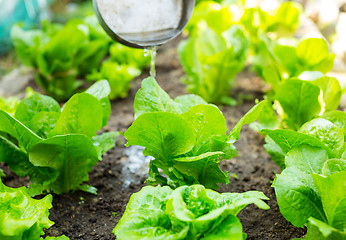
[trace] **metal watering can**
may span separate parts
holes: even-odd
[[[149,48],[161,45],[178,36],[182,31],[191,17],[195,4],[195,0],[93,0],[94,9],[100,23],[104,29],[112,39],[130,47],[137,48]]]

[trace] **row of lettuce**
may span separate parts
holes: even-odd
[[[276,89],[281,81],[291,77],[297,77],[305,71],[319,71],[326,74],[333,67],[334,55],[329,53],[328,44],[321,38],[310,38],[300,41],[292,37],[299,25],[299,21],[303,11],[299,4],[292,2],[283,3],[272,10],[264,10],[259,7],[249,7],[242,1],[229,1],[225,0],[218,3],[211,1],[202,1],[197,4],[193,15],[186,29],[189,39],[181,43],[178,50],[181,62],[187,75],[185,82],[189,92],[199,95],[208,102],[232,105],[237,103],[229,94],[236,75],[242,71],[246,65],[250,64],[251,68],[269,84]],[[140,74],[150,61],[149,56],[144,56],[143,50],[133,49],[114,43],[110,39],[101,28],[95,16],[88,16],[82,19],[72,19],[64,25],[60,24],[44,22],[41,29],[25,30],[15,25],[10,33],[17,52],[23,64],[35,69],[36,82],[48,94],[59,101],[65,101],[82,88],[88,83],[102,79],[107,79],[111,87],[110,99],[126,97],[132,79]]]
[[[268,199],[261,192],[219,194],[210,189],[217,189],[220,183],[229,183],[228,173],[222,171],[219,166],[220,161],[237,156],[234,144],[238,138],[243,125],[252,123],[266,138],[265,148],[282,171],[276,178],[273,185],[281,212],[286,219],[297,227],[309,227],[305,239],[345,239],[346,212],[345,187],[346,113],[337,110],[343,90],[336,79],[325,75],[333,65],[334,55],[329,53],[328,44],[322,39],[314,38],[301,41],[279,38],[275,35],[291,32],[298,26],[299,6],[291,2],[282,4],[272,15],[258,8],[246,8],[240,3],[218,3],[202,1],[197,7],[188,30],[191,36],[179,46],[179,52],[187,77],[188,89],[198,95],[185,95],[172,99],[161,89],[153,78],[143,80],[142,87],[136,94],[134,107],[135,121],[124,135],[130,145],[140,145],[145,147],[144,153],[154,157],[150,164],[147,182],[158,187],[146,187],[132,196],[123,217],[114,230],[118,239],[163,239],[245,239],[241,224],[236,215],[247,205],[253,203],[264,210],[269,208],[263,201]],[[0,220],[0,236],[10,239],[39,239],[43,229],[53,224],[48,219],[48,210],[51,206],[51,194],[41,200],[43,204],[29,200],[29,196],[50,192],[58,194],[79,190],[96,193],[96,189],[82,183],[88,180],[88,171],[102,159],[103,153],[113,147],[117,133],[96,134],[107,122],[110,112],[109,96],[113,90],[106,81],[99,81],[84,93],[76,94],[61,108],[53,98],[30,92],[23,101],[12,99],[2,100],[6,111],[0,111],[0,162],[6,162],[17,175],[30,177],[31,183],[29,190],[7,188],[1,184],[1,198],[4,214]],[[228,92],[236,73],[242,70],[249,56],[255,70],[273,88],[266,96],[267,100],[260,102],[244,116],[228,134],[225,118],[217,107],[207,102],[232,104],[236,101],[228,96]],[[53,46],[57,55],[63,43],[58,39],[47,45],[41,56],[34,59],[38,75]],[[59,70],[70,59],[84,58],[79,62],[84,64],[89,55],[83,50],[76,51],[73,56],[48,65]],[[234,19],[235,14],[230,14],[235,7],[244,11],[239,20]],[[44,80],[55,86],[53,74]],[[32,41],[40,46],[40,38],[33,34]],[[23,207],[33,209],[29,214],[22,209],[24,201],[29,204]],[[74,68],[81,75],[82,65],[76,64]],[[77,28],[84,31],[83,24],[78,21]],[[122,59],[133,59],[134,53]],[[22,221],[24,227],[14,227]],[[113,67],[109,67],[109,72],[114,73]],[[214,24],[215,19],[224,19]],[[60,36],[55,32],[52,37]]]
[[[173,239],[245,239],[246,235],[239,220],[236,216],[245,206],[252,203],[263,209],[270,208],[262,201],[268,199],[263,193],[255,191],[243,193],[226,193],[220,194],[208,189],[217,189],[220,183],[229,183],[228,173],[222,171],[219,166],[220,161],[236,156],[236,149],[233,145],[239,137],[243,124],[249,124],[266,116],[266,110],[271,103],[267,100],[260,102],[241,119],[228,134],[225,118],[217,107],[206,102],[200,97],[195,95],[185,95],[172,99],[159,86],[153,78],[143,80],[142,87],[136,94],[134,107],[135,121],[124,135],[130,145],[139,145],[145,147],[144,153],[154,157],[149,166],[148,183],[158,187],[144,187],[140,192],[133,195],[122,218],[114,230],[118,239]],[[110,91],[107,81],[100,81],[85,92],[73,96],[61,110],[56,101],[49,97],[36,93],[32,93],[19,103],[13,116],[1,110],[1,155],[0,162],[6,162],[12,171],[21,176],[30,176],[31,184],[28,190],[24,188],[14,189],[6,187],[1,183],[2,217],[0,223],[4,226],[1,234],[9,239],[23,239],[27,235],[39,240],[43,228],[51,226],[47,212],[51,205],[52,198],[50,194],[41,200],[27,200],[30,195],[52,192],[58,194],[79,190],[96,193],[96,189],[82,183],[88,180],[88,171],[102,159],[103,153],[113,147],[117,133],[110,132],[95,136],[96,132],[106,124],[109,116],[109,101],[107,97]],[[276,178],[273,185],[281,212],[285,218],[297,227],[309,226],[306,239],[343,239],[345,235],[345,163],[346,113],[339,111],[329,111],[319,117],[307,122],[297,131],[285,129],[264,129],[260,132],[267,136],[266,148],[283,170]],[[89,122],[85,116],[94,116]],[[17,227],[19,222],[24,223],[21,228]]]
[[[325,75],[333,68],[335,55],[329,52],[328,43],[322,38],[307,38],[299,39],[292,37],[298,27],[302,8],[294,2],[284,2],[271,12],[266,12],[260,7],[247,8],[242,3],[225,1],[219,3],[202,1],[197,7],[188,30],[190,37],[179,46],[179,52],[182,64],[187,74],[186,82],[190,91],[199,95],[211,102],[228,104],[236,102],[229,98],[229,90],[236,74],[243,70],[247,60],[251,68],[272,88],[265,96],[267,102],[258,118],[258,122],[253,124],[266,138],[265,148],[275,163],[281,167],[282,173],[277,175],[273,184],[281,214],[296,227],[308,227],[306,239],[346,239],[346,171],[346,145],[345,140],[346,112],[337,111],[344,90],[337,79]]]
[[[236,216],[245,206],[252,203],[263,209],[270,208],[262,200],[269,200],[263,193],[254,191],[239,194],[233,193],[220,194],[208,189],[217,189],[219,183],[229,183],[229,176],[219,168],[219,161],[236,156],[236,150],[233,144],[239,137],[242,125],[256,120],[266,102],[260,103],[239,122],[228,135],[225,118],[217,107],[206,102],[200,97],[195,95],[186,95],[171,99],[166,92],[159,87],[154,78],[143,79],[142,87],[138,92],[135,99],[135,121],[125,134],[128,144],[145,146],[145,154],[155,157],[150,165],[148,183],[152,185],[162,185],[155,187],[146,187],[139,193],[133,195],[122,219],[114,231],[118,239],[159,239],[180,239],[197,238],[226,239],[233,236],[237,239],[246,238],[239,220]],[[12,109],[13,115],[0,109],[0,162],[5,162],[14,173],[21,177],[29,176],[30,180],[29,189],[24,187],[16,189],[6,187],[1,183],[0,194],[1,198],[0,236],[7,239],[40,239],[44,228],[49,228],[53,223],[48,218],[48,211],[51,206],[52,198],[50,194],[40,200],[31,199],[30,196],[52,193],[59,194],[80,190],[95,194],[98,189],[84,184],[88,179],[88,173],[102,158],[102,154],[115,146],[117,132],[107,132],[95,135],[107,123],[110,112],[108,96],[110,92],[109,84],[104,80],[96,83],[85,92],[76,94],[61,108],[53,98],[29,91],[26,98],[19,102],[16,108]]]

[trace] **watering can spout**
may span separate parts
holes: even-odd
[[[195,2],[194,0],[93,0],[94,8],[99,21],[106,32],[115,40],[127,46],[138,48],[148,48],[161,45],[178,36],[182,31],[191,17],[194,8]]]

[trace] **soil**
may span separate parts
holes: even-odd
[[[125,150],[123,137],[119,137],[115,148],[106,153],[102,161],[95,166],[90,174],[89,184],[98,188],[98,196],[79,191],[66,195],[54,195],[53,207],[50,211],[50,218],[56,224],[46,231],[47,236],[58,236],[64,234],[72,240],[76,239],[95,240],[107,240],[116,239],[112,231],[124,212],[127,203],[132,193],[139,191],[144,186],[145,176],[140,179],[141,184],[131,184],[127,187],[123,187],[123,178],[121,161],[126,161]],[[244,230],[250,240],[260,239],[265,240],[273,239],[280,240],[290,239],[304,236],[306,229],[299,229],[294,227],[283,218],[276,203],[274,190],[271,186],[271,181],[280,170],[270,158],[263,148],[264,141],[263,137],[245,125],[237,142],[238,157],[222,162],[221,166],[223,170],[235,173],[238,179],[231,177],[231,184],[221,186],[219,192],[240,192],[255,190],[264,192],[270,199],[267,203],[271,206],[270,210],[261,210],[252,205],[247,207],[238,215],[243,225]],[[187,93],[185,87],[181,82],[184,72],[180,65],[176,51],[180,39],[177,39],[160,48],[157,59],[157,81],[173,98]],[[254,98],[263,99],[263,88],[261,80],[247,70],[239,74],[232,92],[232,96],[243,99],[245,95],[252,95],[252,100],[245,100],[239,105],[235,107],[219,106],[227,121],[228,129],[232,128],[236,123],[255,103]],[[125,132],[133,121],[133,102],[136,91],[140,88],[141,80],[148,76],[147,69],[144,74],[134,80],[131,89],[127,98],[112,102],[112,113],[106,130],[119,131]],[[7,166],[1,165],[7,175],[3,180],[7,186],[16,187],[29,184],[27,178],[20,179],[8,170]]]

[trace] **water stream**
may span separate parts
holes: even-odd
[[[158,46],[151,46],[153,47],[145,48],[144,51],[144,55],[146,56],[150,55],[151,59],[150,64],[150,76],[155,78],[156,76],[156,59]]]

